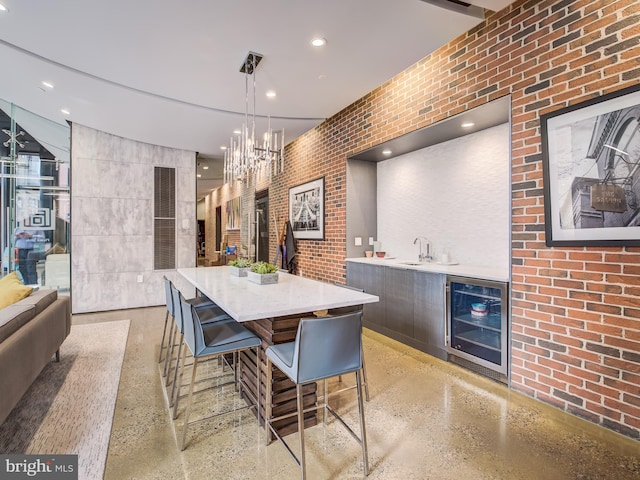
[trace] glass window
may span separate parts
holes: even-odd
[[[68,125],[57,124],[0,99],[0,153],[1,157],[0,172],[0,226],[3,275],[16,270],[20,273],[25,283],[68,292],[70,288],[70,199],[69,177],[70,165],[69,145],[70,129]]]

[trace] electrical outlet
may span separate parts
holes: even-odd
[[[362,246],[362,237],[355,237],[355,246]]]
[[[371,246],[373,246],[374,242],[374,238],[373,237],[369,237],[368,244]]]
[[[143,275],[141,274],[137,276],[137,282],[139,283],[143,283]]]

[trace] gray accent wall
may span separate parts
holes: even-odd
[[[71,188],[72,220],[71,224],[72,266],[72,313],[80,313],[161,305],[165,303],[163,276],[178,280],[175,270],[153,271],[153,195],[155,166],[176,168],[176,268],[194,267],[196,263],[196,236],[197,232],[195,186],[195,152],[162,147],[134,141],[99,131],[74,123],[71,130]]]
[[[347,164],[347,217],[346,221],[347,235],[347,258],[363,257],[366,250],[374,250],[368,243],[369,237],[373,237],[376,241],[377,223],[377,164],[372,162],[352,159],[348,159]],[[355,240],[359,236],[362,241],[362,246],[355,246]]]

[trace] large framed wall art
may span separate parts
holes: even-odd
[[[545,232],[547,246],[590,246],[640,245],[640,84],[582,102],[541,116],[542,153],[544,182]]]
[[[297,239],[315,239],[324,240],[324,177],[293,187],[289,189],[289,219],[292,225],[294,237]]]

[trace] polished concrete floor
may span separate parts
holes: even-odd
[[[369,378],[371,398],[365,405],[370,472],[369,479],[453,479],[457,480],[508,479],[576,479],[585,480],[618,479],[623,480],[640,479],[640,443],[566,414],[515,392],[495,382],[407,347],[365,329],[364,348]],[[266,447],[263,432],[250,412],[199,423],[190,429],[187,448],[183,453],[177,447],[175,430],[181,427],[182,412],[174,424],[169,416],[157,361],[165,310],[159,307],[74,316],[75,323],[131,319],[131,324],[117,401],[104,479],[299,479],[299,470],[280,443],[274,442]],[[334,421],[306,429],[308,479],[342,479],[363,478],[360,446]],[[334,403],[350,423],[358,419],[352,390],[339,395]],[[297,434],[289,435],[295,450]],[[216,401],[205,393],[202,401]]]

